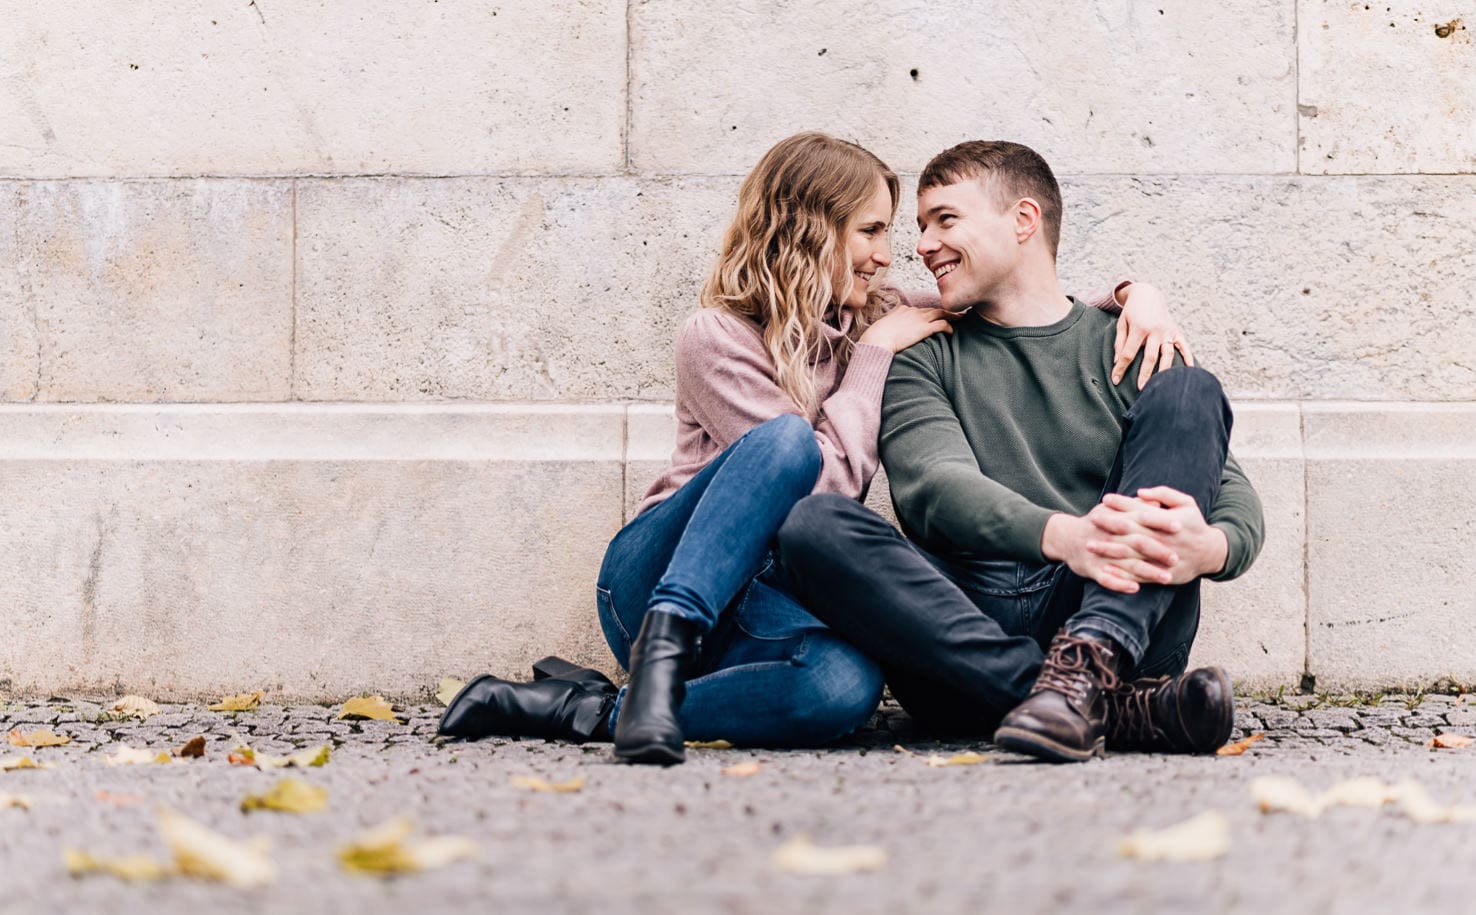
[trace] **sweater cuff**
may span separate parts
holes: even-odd
[[[880,402],[894,353],[885,347],[872,344],[856,343],[842,379],[841,389]]]
[[[1236,526],[1225,523],[1211,523],[1226,536],[1227,548],[1225,565],[1223,570],[1203,577],[1213,581],[1226,581],[1236,578],[1245,571],[1244,558],[1247,554],[1249,545],[1241,530]]]
[[[1022,509],[1018,523],[1013,526],[1018,533],[1018,541],[1007,546],[1012,556],[1018,556],[1029,562],[1043,563],[1048,562],[1043,552],[1043,539],[1046,525],[1052,515],[1058,513],[1053,510],[1031,504],[1027,509]]]

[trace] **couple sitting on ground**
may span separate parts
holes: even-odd
[[[1185,671],[1199,619],[1199,580],[1232,578],[1247,570],[1263,542],[1259,499],[1228,450],[1232,410],[1213,375],[1184,363],[1187,354],[1157,289],[1127,282],[1085,304],[1062,293],[1055,266],[1062,211],[1058,185],[1046,162],[1029,148],[1009,142],[965,142],[933,158],[919,177],[917,251],[937,280],[937,296],[907,294],[881,283],[900,191],[896,174],[858,145],[811,133],[787,138],[768,152],[742,184],[737,212],[696,312],[684,325],[676,348],[678,441],[671,465],[608,548],[596,587],[598,620],[630,683],[619,690],[600,673],[548,658],[529,684],[479,676],[449,703],[439,730],[450,736],[516,735],[613,742],[615,757],[634,763],[681,763],[687,738],[763,746],[817,746],[866,723],[887,685],[908,714],[938,734],[989,736],[1003,747],[1054,761],[1085,760],[1113,749],[1205,753],[1225,743],[1232,728],[1232,684],[1218,667]],[[859,502],[881,460],[904,535]]]

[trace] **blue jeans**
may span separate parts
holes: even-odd
[[[629,522],[608,546],[596,586],[598,615],[606,639],[620,666],[628,669],[630,648],[648,609],[669,612],[697,621],[705,633],[679,716],[686,737],[699,740],[725,739],[737,744],[773,746],[815,745],[843,736],[866,722],[879,702],[884,681],[878,666],[812,616],[793,596],[773,553],[773,537],[795,503],[810,492],[819,474],[820,456],[811,426],[798,416],[784,415],[759,425],[729,447],[675,493]],[[625,694],[622,689],[611,718],[612,729]]]

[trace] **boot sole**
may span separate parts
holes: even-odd
[[[616,746],[612,754],[620,761],[631,764],[650,764],[668,766],[685,763],[685,748],[674,749],[666,744],[653,742],[629,747]]]
[[[1083,762],[1106,756],[1105,737],[1099,737],[1090,748],[1084,749],[1068,746],[1031,731],[1010,727],[1001,727],[996,732],[992,741],[1002,748],[1053,762]]]

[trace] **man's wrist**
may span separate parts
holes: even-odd
[[[1046,559],[1052,561],[1063,561],[1067,559],[1073,532],[1073,523],[1080,519],[1060,511],[1049,516],[1044,527],[1041,543],[1041,552]]]
[[[1212,524],[1207,526],[1206,540],[1207,547],[1200,563],[1199,576],[1215,575],[1223,571],[1228,561],[1228,537],[1222,529]]]

